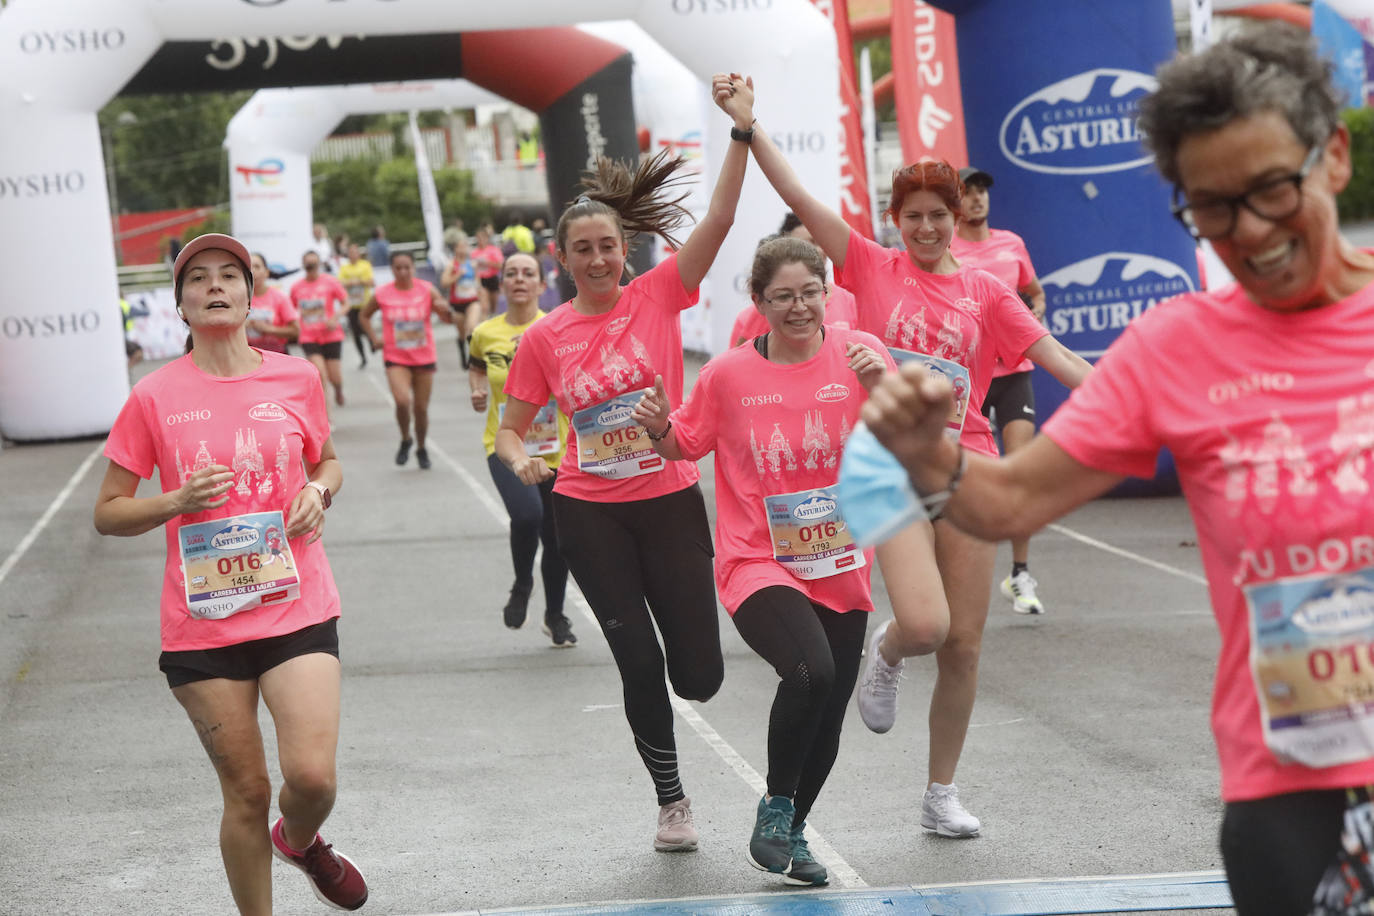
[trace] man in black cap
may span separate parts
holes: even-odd
[[[980,169],[970,166],[960,170],[959,175],[965,186],[962,217],[951,240],[950,251],[960,262],[988,271],[1020,294],[1037,318],[1043,321],[1046,301],[1023,240],[1015,233],[988,227],[989,189],[993,182],[992,176]],[[1033,365],[1028,359],[1014,367],[1006,367],[999,361],[981,410],[1001,434],[1004,452],[1010,454],[1030,442],[1035,432],[1034,401],[1030,377]],[[1041,614],[1045,610],[1036,593],[1037,583],[1028,570],[1028,538],[1012,539],[1013,564],[1011,574],[1001,582],[1001,591],[1013,604],[1013,611],[1024,614]]]

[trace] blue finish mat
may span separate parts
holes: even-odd
[[[913,916],[1026,916],[1231,908],[1232,902],[1222,871],[1171,875],[1084,878],[858,890],[851,891],[786,889],[744,897],[644,901],[518,910],[485,910],[481,912],[558,914],[562,916],[590,916],[604,914],[698,914],[702,916],[743,916],[756,913],[774,916],[855,916],[906,914]]]

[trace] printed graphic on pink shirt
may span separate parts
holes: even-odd
[[[401,290],[392,282],[377,288],[374,294],[381,312],[383,327],[383,353],[385,361],[407,366],[419,366],[435,364],[437,357],[432,328],[432,287],[424,280],[416,280],[409,290]]]
[[[845,264],[836,268],[836,281],[855,293],[860,328],[876,335],[890,348],[930,356],[956,364],[969,374],[960,440],[966,447],[989,455],[997,455],[988,420],[980,413],[997,358],[1004,356],[1016,362],[1033,343],[1048,333],[1012,291],[984,271],[963,266],[953,274],[935,274],[919,269],[904,250],[887,249],[851,231]],[[945,374],[958,378],[963,375],[952,367]]]
[[[347,307],[347,293],[336,279],[330,276],[322,276],[313,281],[301,279],[291,287],[290,297],[300,316],[300,327],[299,342],[317,344],[330,343],[343,340],[346,335],[341,318]]]
[[[292,632],[338,614],[338,596],[321,542],[306,544],[306,537],[285,541],[284,532],[291,505],[307,481],[304,462],[317,460],[330,430],[319,376],[305,360],[268,352],[259,370],[237,379],[223,379],[203,374],[187,355],[141,379],[111,430],[104,454],[139,477],[150,478],[158,470],[162,492],[173,492],[199,471],[217,465],[229,468],[234,477],[225,506],[178,516],[164,524],[167,550],[161,604],[163,648],[170,651],[215,647]]]
[[[951,239],[950,251],[961,263],[987,271],[1016,292],[1026,288],[1036,276],[1028,253],[1021,236],[1007,230],[989,229],[989,239],[979,242],[968,241],[956,235]],[[994,378],[1015,372],[1031,371],[1035,364],[1028,359],[1024,359],[1014,367],[1008,369],[999,359],[994,370]]]
[[[1093,375],[1050,420],[1045,433],[1079,462],[1100,469],[1149,477],[1161,445],[1173,453],[1194,520],[1222,642],[1212,713],[1226,800],[1241,800],[1288,792],[1363,784],[1374,780],[1374,432],[1374,366],[1367,341],[1374,338],[1374,286],[1334,305],[1286,315],[1260,309],[1234,286],[1218,293],[1185,295],[1137,318],[1102,359]]]
[[[649,498],[680,490],[699,479],[695,466],[684,462],[661,462],[637,424],[627,418],[623,403],[611,403],[620,396],[634,394],[633,401],[662,374],[670,404],[681,403],[683,376],[680,312],[697,300],[683,288],[674,256],[668,258],[624,287],[614,308],[604,315],[583,315],[567,302],[527,329],[512,363],[504,391],[510,396],[542,406],[553,395],[562,411],[583,431],[569,445],[554,489],[565,496],[600,501],[622,501]]]
[[[857,342],[885,354],[879,340],[862,332],[832,328],[817,355],[803,364],[773,364],[751,347],[738,347],[707,362],[687,402],[672,417],[681,453],[693,459],[715,451],[717,524],[716,579],[721,601],[732,614],[753,592],[775,584],[800,590],[810,599],[835,610],[872,609],[866,555],[854,545],[835,492],[840,456],[867,395],[844,355],[847,344]]]

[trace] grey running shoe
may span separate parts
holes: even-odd
[[[795,810],[792,799],[782,796],[775,796],[770,799],[761,798],[758,805],[755,826],[748,846],[748,858],[751,865],[760,870],[783,875],[791,862],[791,843],[790,836]]]
[[[659,851],[671,852],[680,851],[696,851],[699,839],[699,835],[694,825],[689,799],[685,797],[660,807],[656,836],[654,842],[654,848]]]
[[[891,621],[886,621],[874,630],[867,647],[867,657],[857,693],[857,701],[861,717],[867,727],[875,733],[885,733],[893,727],[895,721],[899,683],[904,667],[904,660],[893,666],[884,661],[878,648]]]
[[[407,463],[413,443],[411,439],[405,439],[401,441],[395,457],[395,462],[398,466],[402,466]]]
[[[934,831],[941,837],[962,838],[977,836],[981,828],[980,820],[969,813],[960,802],[955,784],[944,785],[933,782],[922,799],[920,821],[923,828]]]
[[[805,822],[791,830],[790,835],[791,851],[791,863],[784,875],[784,882],[791,885],[804,886],[821,886],[828,883],[828,873],[825,867],[814,858],[804,837]]]

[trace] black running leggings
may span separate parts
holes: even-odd
[[[1315,891],[1327,868],[1337,861],[1346,806],[1345,789],[1298,792],[1227,804],[1221,830],[1220,845],[1232,897],[1238,916],[1305,916],[1312,910]]]
[[[487,458],[490,474],[510,517],[510,546],[517,587],[532,588],[534,562],[541,540],[544,548],[540,567],[546,603],[545,622],[562,615],[568,568],[560,552],[551,502],[556,475],[535,486],[524,484],[494,453]]]
[[[700,489],[695,484],[683,490],[646,500],[602,504],[554,493],[553,502],[559,544],[570,569],[599,622],[622,678],[625,711],[638,751],[653,780],[660,806],[685,797],[679,776],[671,706],[664,680],[665,660],[668,680],[677,696],[703,702],[717,693],[724,675],[712,569],[712,551],[709,526]],[[662,636],[662,649],[655,633],[655,623]]]
[[[361,323],[361,308],[349,308],[347,319],[355,346],[362,362],[366,362],[366,355],[363,341],[365,334]]]
[[[767,794],[793,798],[795,809],[794,827],[803,823],[826,781],[838,753],[841,727],[857,677],[869,613],[858,609],[842,613],[812,602],[798,589],[772,585],[752,594],[740,605],[732,620],[745,642],[774,669],[781,679],[772,705],[768,735]]]

